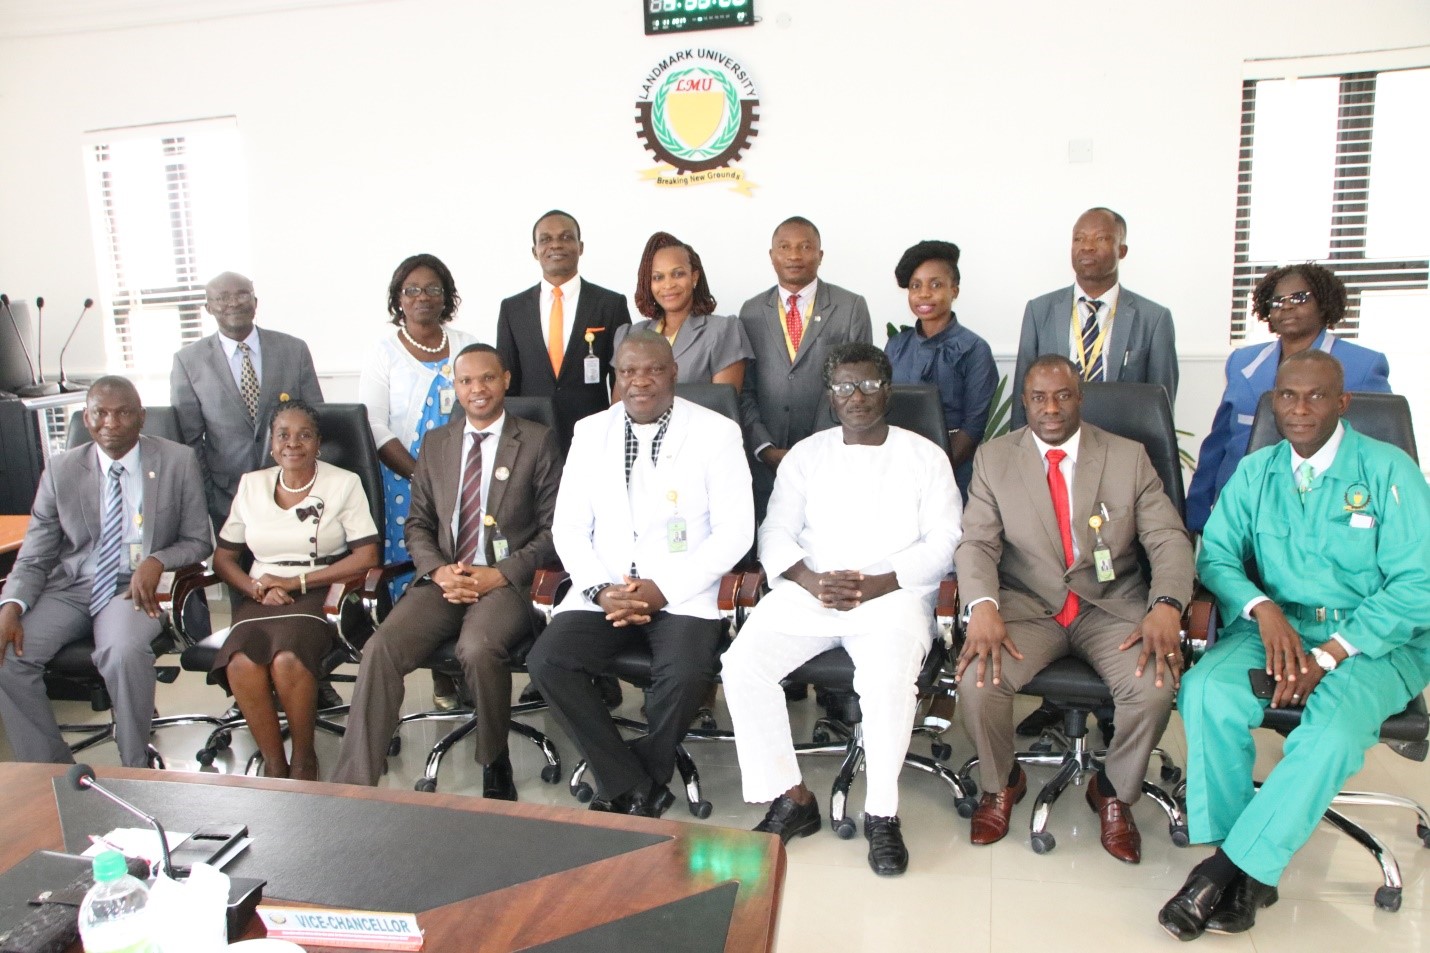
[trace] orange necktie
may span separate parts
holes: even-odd
[[[1067,456],[1066,452],[1059,449],[1050,449],[1046,455],[1049,465],[1047,477],[1062,544],[1065,565],[1071,568],[1074,559],[1070,521],[1070,510],[1066,483],[1059,465]],[[1054,619],[1066,628],[1077,617],[1079,606],[1079,597],[1070,588],[1064,603]]]
[[[554,376],[559,377],[564,353],[565,338],[563,320],[563,291],[557,286],[552,289],[553,298],[549,319],[548,352]]]

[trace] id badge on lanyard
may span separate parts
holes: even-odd
[[[667,494],[667,498],[672,506],[672,514],[667,521],[667,545],[669,553],[679,553],[686,552],[688,547],[688,528],[685,518],[678,514],[678,492],[672,488]]]

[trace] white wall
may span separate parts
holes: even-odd
[[[1116,207],[1131,221],[1125,284],[1173,308],[1184,365],[1178,424],[1204,433],[1219,393],[1227,330],[1242,60],[1430,44],[1430,5],[1422,0],[1214,0],[1176,5],[1148,0],[974,4],[959,0],[759,0],[760,25],[681,38],[643,36],[636,0],[552,0],[546,4],[413,0],[315,6],[315,0],[267,0],[274,12],[112,29],[89,29],[241,6],[224,0],[112,3],[101,0],[0,0],[0,286],[14,298],[45,294],[53,308],[45,346],[51,368],[80,299],[98,292],[80,141],[84,130],[236,114],[248,165],[255,278],[263,323],[306,336],[339,398],[383,325],[385,282],[402,256],[424,249],[452,266],[464,299],[459,324],[490,337],[499,299],[535,282],[528,230],[537,212],[560,205],[581,218],[587,246],[583,275],[629,293],[642,242],[653,229],[669,229],[699,248],[724,312],[772,282],[765,251],[772,226],[790,213],[811,216],[825,233],[825,277],[868,296],[878,326],[911,320],[891,272],[902,249],[921,238],[950,238],[964,249],[960,317],[1005,357],[1014,350],[1024,300],[1069,281],[1068,236],[1077,212],[1095,203]],[[747,199],[718,186],[660,191],[636,176],[652,162],[635,135],[634,104],[641,76],[667,52],[694,44],[725,50],[750,68],[760,90],[760,130],[743,166],[759,188]],[[93,333],[71,347],[71,372],[104,367],[101,336]],[[1068,162],[1069,139],[1092,139],[1093,162]]]

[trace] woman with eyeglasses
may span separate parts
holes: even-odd
[[[637,311],[647,319],[617,328],[613,344],[617,349],[630,331],[644,328],[664,335],[671,344],[680,383],[729,383],[738,394],[743,384],[746,362],[755,355],[740,321],[735,316],[714,314],[717,303],[711,292],[701,261],[694,249],[667,232],[656,232],[647,240],[639,266],[634,298]],[[613,403],[621,399],[621,385],[618,379],[612,393]]]
[[[1226,364],[1226,387],[1209,433],[1202,445],[1193,477],[1187,492],[1187,525],[1194,532],[1201,531],[1223,486],[1227,483],[1248,448],[1252,423],[1261,395],[1273,386],[1279,365],[1286,357],[1313,347],[1337,357],[1344,371],[1346,392],[1390,392],[1388,360],[1384,354],[1330,334],[1345,315],[1347,295],[1343,281],[1326,267],[1310,262],[1275,268],[1259,281],[1253,291],[1253,311],[1279,337],[1278,341],[1239,348],[1230,355]]]
[[[959,322],[952,308],[960,291],[959,248],[952,242],[925,240],[907,249],[894,269],[898,287],[907,291],[909,308],[917,320],[914,327],[904,329],[888,341],[884,350],[892,365],[894,383],[928,383],[937,386],[948,436],[949,454],[960,493],[966,498],[974,453],[983,438],[999,374],[990,347],[983,338]]]
[[[271,425],[271,454],[277,466],[245,474],[240,480],[230,515],[220,531],[214,557],[214,569],[229,586],[246,597],[236,608],[229,634],[214,663],[210,680],[224,685],[234,697],[264,758],[264,776],[317,780],[318,764],[314,746],[317,679],[334,637],[322,610],[328,584],[377,566],[380,538],[358,475],[320,461],[321,434],[316,411],[303,401],[291,400],[279,404]],[[287,717],[292,751],[285,754],[275,693]],[[247,548],[255,560],[248,572],[242,568],[239,555]]]

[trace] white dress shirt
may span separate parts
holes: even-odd
[[[577,274],[561,285],[562,295],[563,329],[566,339],[562,345],[563,355],[570,340],[582,286],[582,280]],[[539,299],[541,332],[549,352],[550,342],[550,318],[552,305],[554,301],[553,285],[543,278],[540,283],[540,292]]]
[[[505,422],[505,411],[494,423],[479,431],[468,418],[464,423],[462,451],[459,456],[456,504],[453,510],[451,528],[454,541],[458,538],[462,494],[468,456],[473,438],[469,436],[480,432],[490,435],[481,442],[482,465],[481,490],[482,513],[486,515],[495,457]],[[487,533],[485,523],[479,531],[477,554],[471,562],[477,565],[487,565],[485,544]]]
[[[250,349],[250,357],[257,380],[262,383],[262,362],[259,333],[256,324],[242,343],[238,342],[220,333],[217,337],[224,352],[235,383],[242,393],[242,357],[238,347],[239,343],[247,344]]]

